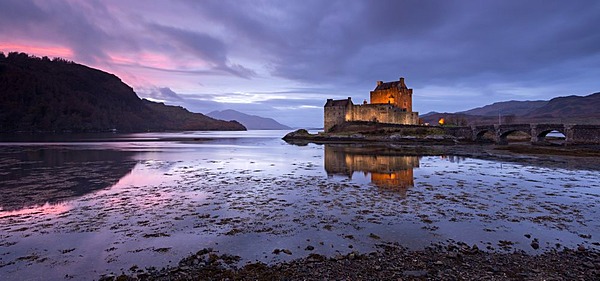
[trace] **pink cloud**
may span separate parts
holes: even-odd
[[[37,56],[41,57],[45,56],[52,57],[60,57],[66,59],[72,60],[74,56],[73,52],[70,48],[55,46],[45,46],[41,45],[33,46],[28,44],[10,43],[0,43],[0,51],[5,53],[14,52],[23,52],[28,54]]]

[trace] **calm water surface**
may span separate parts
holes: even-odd
[[[600,248],[600,215],[597,207],[600,200],[600,181],[597,171],[559,169],[448,156],[417,156],[402,149],[332,145],[294,146],[281,141],[284,131],[250,131],[246,132],[204,132],[52,136],[42,137],[3,137],[0,147],[0,276],[6,280],[97,279],[101,274],[128,272],[133,268],[160,267],[177,264],[180,259],[203,248],[213,248],[221,252],[242,256],[241,264],[257,260],[269,263],[304,257],[313,252],[332,256],[353,251],[372,252],[376,244],[396,242],[416,250],[435,242],[460,241],[493,251],[522,250],[533,253],[582,244],[592,248]],[[289,249],[292,254],[274,253],[274,249]],[[536,250],[530,245],[535,238],[541,246]]]

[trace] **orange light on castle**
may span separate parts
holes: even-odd
[[[438,122],[440,126],[441,125],[444,125],[445,123],[445,119],[444,118],[440,118]]]

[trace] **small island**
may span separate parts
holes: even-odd
[[[552,132],[560,132],[565,136],[564,145],[595,145],[600,144],[600,125],[588,124],[569,124],[545,122],[533,123],[487,124],[467,125],[444,124],[444,118],[439,119],[439,125],[430,125],[419,118],[418,112],[412,112],[412,101],[413,89],[409,89],[406,85],[403,76],[397,81],[386,82],[378,81],[375,89],[370,92],[370,104],[365,99],[363,104],[355,105],[351,98],[340,100],[328,99],[324,107],[324,131],[316,134],[311,134],[306,130],[300,129],[286,135],[282,138],[289,142],[296,143],[369,142],[381,142],[405,144],[468,144],[488,142],[495,143],[500,145],[507,144],[509,135],[519,131],[531,144],[540,145],[548,144],[545,137]]]

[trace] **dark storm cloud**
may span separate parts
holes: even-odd
[[[33,1],[25,0],[20,1],[16,0],[12,1],[9,0],[0,2],[0,23],[3,23],[0,26],[3,32],[21,32],[21,30],[15,30],[12,26],[19,25],[27,26],[35,22],[45,21],[49,19],[49,15],[37,6],[35,5]]]
[[[219,22],[247,40],[250,45],[262,50],[268,58],[273,74],[290,79],[314,82],[321,82],[352,75],[359,71],[366,72],[365,66],[380,61],[376,56],[382,53],[371,50],[367,60],[355,63],[358,54],[369,47],[392,42],[417,40],[426,36],[447,18],[452,17],[452,5],[441,3],[426,5],[424,9],[417,5],[423,2],[404,2],[400,4],[396,1],[359,2],[355,1],[317,1],[299,2],[276,5],[274,14],[283,13],[280,17],[267,14],[263,18],[254,17],[262,7],[249,7],[241,5],[223,7],[223,1],[217,3],[208,1],[208,5],[203,2],[197,6],[207,15],[217,17]],[[385,58],[392,64],[396,55]],[[422,9],[416,14],[416,9]]]
[[[252,47],[263,51],[273,75],[311,83],[335,83],[351,87],[370,84],[377,79],[397,79],[397,75],[405,75],[421,85],[448,85],[464,83],[480,86],[494,81],[511,82],[518,78],[529,80],[552,80],[539,77],[553,68],[558,73],[565,64],[599,54],[600,33],[592,32],[600,23],[600,1],[577,1],[568,3],[553,1],[316,1],[290,3],[268,2],[234,5],[221,1],[203,1],[194,6],[204,14],[237,35]],[[488,81],[481,79],[482,75],[488,77]],[[273,13],[261,11],[273,9]]]
[[[193,53],[200,57],[205,59],[216,65],[220,65],[225,64],[226,58],[226,47],[224,43],[206,34],[165,26],[154,24],[149,27],[150,29],[165,36],[182,52]]]
[[[199,58],[211,64],[214,69],[224,71],[237,76],[247,78],[255,75],[254,71],[246,68],[238,64],[229,64],[227,56],[227,46],[221,41],[216,38],[204,33],[192,31],[156,24],[149,24],[151,30],[167,38],[169,43],[174,49],[169,51],[174,54],[181,53],[190,53],[195,55]]]
[[[119,45],[127,45],[129,40],[117,33],[111,31],[110,34],[99,27],[93,20],[98,17],[106,18],[110,16],[103,6],[94,1],[90,1],[82,5],[73,5],[67,1],[51,1],[7,0],[0,2],[0,30],[4,36],[11,36],[3,40],[22,38],[32,40],[45,41],[55,43],[60,42],[71,48],[75,55],[74,59],[86,63],[94,63],[107,58],[107,50],[112,43],[119,43]],[[117,18],[112,21],[118,22]]]
[[[193,54],[212,65],[212,69],[201,73],[208,74],[212,71],[219,71],[246,78],[256,76],[255,70],[229,60],[230,51],[234,49],[239,53],[255,53],[272,75],[303,82],[342,84],[351,87],[370,84],[377,79],[395,79],[399,75],[406,75],[421,83],[449,83],[460,78],[463,82],[477,83],[482,73],[510,81],[516,77],[531,79],[548,68],[558,68],[571,61],[597,55],[600,42],[600,33],[590,31],[600,25],[600,1],[575,1],[567,4],[557,1],[331,1],[234,1],[184,1],[179,3],[190,8],[190,15],[194,13],[207,24],[223,30],[225,40],[203,32],[162,23],[160,18],[146,20],[146,33],[156,41],[140,39],[145,35],[126,29],[122,32],[97,25],[99,17],[118,26],[122,20],[109,11],[106,2],[91,1],[84,3],[64,1],[8,1],[0,2],[0,20],[2,33],[11,33],[15,26],[27,27],[25,31],[41,37],[58,37],[68,41],[78,57],[87,61],[104,58],[111,48],[160,50],[175,56],[179,53]],[[155,2],[149,4],[157,9],[171,2]],[[172,71],[191,71],[195,70],[175,69]]]
[[[244,105],[258,111],[260,106],[270,111],[285,107],[292,108],[319,106],[328,98],[344,98],[351,95],[357,103],[365,99],[377,80],[395,80],[402,76],[406,77],[408,86],[415,89],[415,106],[421,110],[456,111],[508,99],[548,99],[558,95],[587,94],[598,89],[600,57],[600,1],[422,1],[368,0],[238,1],[191,0],[173,1],[110,0],[100,1],[58,1],[0,0],[0,40],[41,42],[53,46],[67,47],[74,52],[74,60],[98,65],[107,62],[127,69],[126,74],[142,76],[143,87],[185,89],[185,93],[170,95],[156,90],[153,95],[177,102],[176,96],[182,96],[184,105],[193,107],[231,105],[214,102],[224,97],[243,98],[245,93],[254,94],[252,104]]]
[[[92,64],[105,63],[110,63],[110,55],[117,52],[161,51],[174,57],[183,54],[192,54],[210,64],[211,68],[207,70],[179,69],[160,69],[164,71],[184,71],[212,75],[216,74],[225,75],[234,75],[239,77],[248,78],[254,76],[256,72],[237,63],[229,62],[227,55],[227,47],[223,42],[216,38],[204,33],[160,24],[152,22],[144,22],[142,18],[138,17],[133,14],[131,19],[124,19],[110,10],[110,3],[99,1],[78,2],[51,0],[46,1],[12,0],[0,1],[0,30],[5,40],[21,38],[45,41],[68,46],[74,54],[74,59],[79,62]],[[145,26],[147,32],[141,32],[127,23],[132,21],[137,25]],[[153,67],[145,65],[141,62],[128,62],[127,64],[142,67]],[[168,39],[162,42],[161,38]]]

